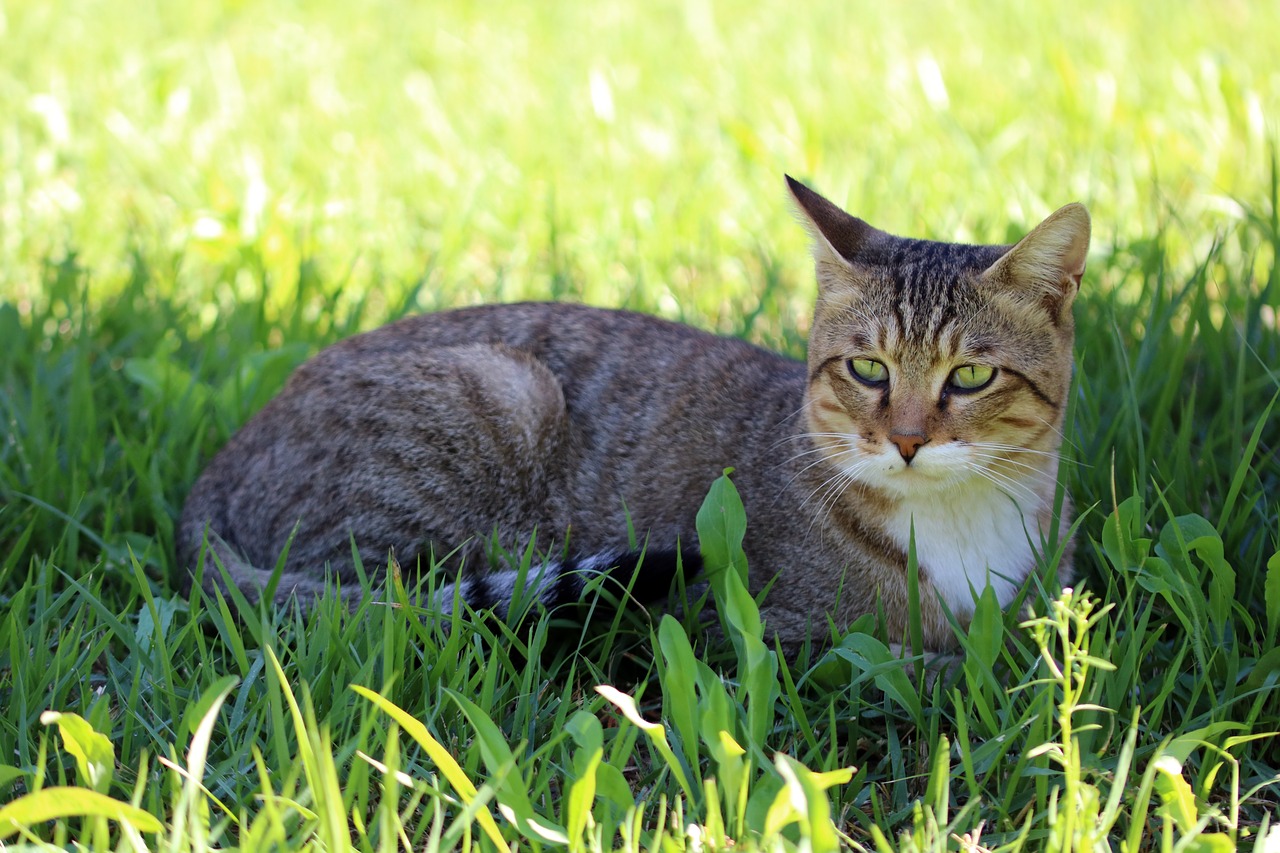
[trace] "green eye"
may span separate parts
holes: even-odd
[[[888,379],[888,371],[886,366],[879,361],[861,358],[848,359],[848,369],[855,378],[866,384],[873,385],[879,385],[885,383]]]
[[[949,384],[956,390],[967,391],[976,391],[991,383],[995,375],[995,368],[984,365],[964,365],[953,370],[948,380]]]

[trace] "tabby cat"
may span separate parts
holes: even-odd
[[[745,544],[753,593],[772,585],[762,608],[767,630],[791,648],[826,633],[828,615],[838,628],[879,607],[895,636],[905,636],[909,602],[907,552],[914,529],[925,645],[937,651],[954,645],[945,610],[965,624],[986,585],[1007,607],[1048,541],[1065,541],[1069,508],[1053,514],[1063,421],[1072,369],[1073,304],[1085,267],[1091,220],[1082,204],[1063,206],[1014,246],[964,245],[893,237],[846,213],[796,180],[786,179],[813,238],[818,292],[806,363],[652,316],[566,304],[487,305],[410,318],[330,346],[298,369],[283,391],[233,437],[194,484],[179,529],[179,560],[196,567],[206,542],[238,587],[257,596],[293,535],[276,597],[313,596],[325,587],[326,571],[353,587],[352,541],[367,565],[383,565],[391,551],[405,567],[453,554],[461,598],[476,607],[501,606],[516,593],[517,572],[487,559],[490,541],[553,555],[524,581],[548,606],[577,598],[592,575],[638,570],[643,592],[664,593],[676,567],[697,572],[695,515],[712,481],[731,466],[749,521]],[[648,547],[643,556],[627,550],[629,524]],[[203,580],[211,588],[220,575],[209,560]],[[447,586],[439,605],[447,611],[455,590]],[[1070,575],[1069,542],[1058,575]]]

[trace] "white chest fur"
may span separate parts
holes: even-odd
[[[976,597],[988,585],[992,586],[1002,608],[1008,606],[1034,563],[1043,538],[1037,519],[1037,507],[1019,506],[1009,495],[980,480],[965,487],[904,499],[889,524],[889,530],[905,553],[914,523],[917,563],[954,614],[965,619],[973,613]]]

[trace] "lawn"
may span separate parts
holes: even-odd
[[[1280,329],[1279,4],[953,3],[617,2],[129,3],[0,0],[0,726],[0,843],[125,850],[570,848],[588,850],[1280,849]],[[555,299],[645,310],[801,356],[815,291],[804,233],[789,206],[784,171],[890,233],[974,242],[1009,241],[1070,200],[1090,206],[1095,236],[1077,314],[1077,370],[1063,468],[1079,509],[1075,589],[1027,589],[1027,610],[1003,614],[987,603],[961,638],[965,662],[943,679],[910,679],[871,619],[823,653],[781,664],[730,572],[719,592],[727,642],[663,613],[594,604],[583,614],[529,612],[445,632],[414,602],[427,591],[406,573],[351,614],[333,596],[307,615],[184,593],[173,551],[175,518],[202,465],[319,347],[406,314],[495,300]],[[722,481],[708,496],[707,524],[739,521],[732,489]],[[370,585],[382,585],[389,567],[365,565]]]

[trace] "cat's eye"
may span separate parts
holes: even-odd
[[[855,378],[868,385],[880,385],[886,382],[888,378],[888,368],[882,363],[873,359],[857,358],[848,359],[848,369]]]
[[[947,383],[955,390],[968,392],[980,390],[990,384],[994,379],[996,371],[992,366],[971,364],[958,367],[952,371]]]

